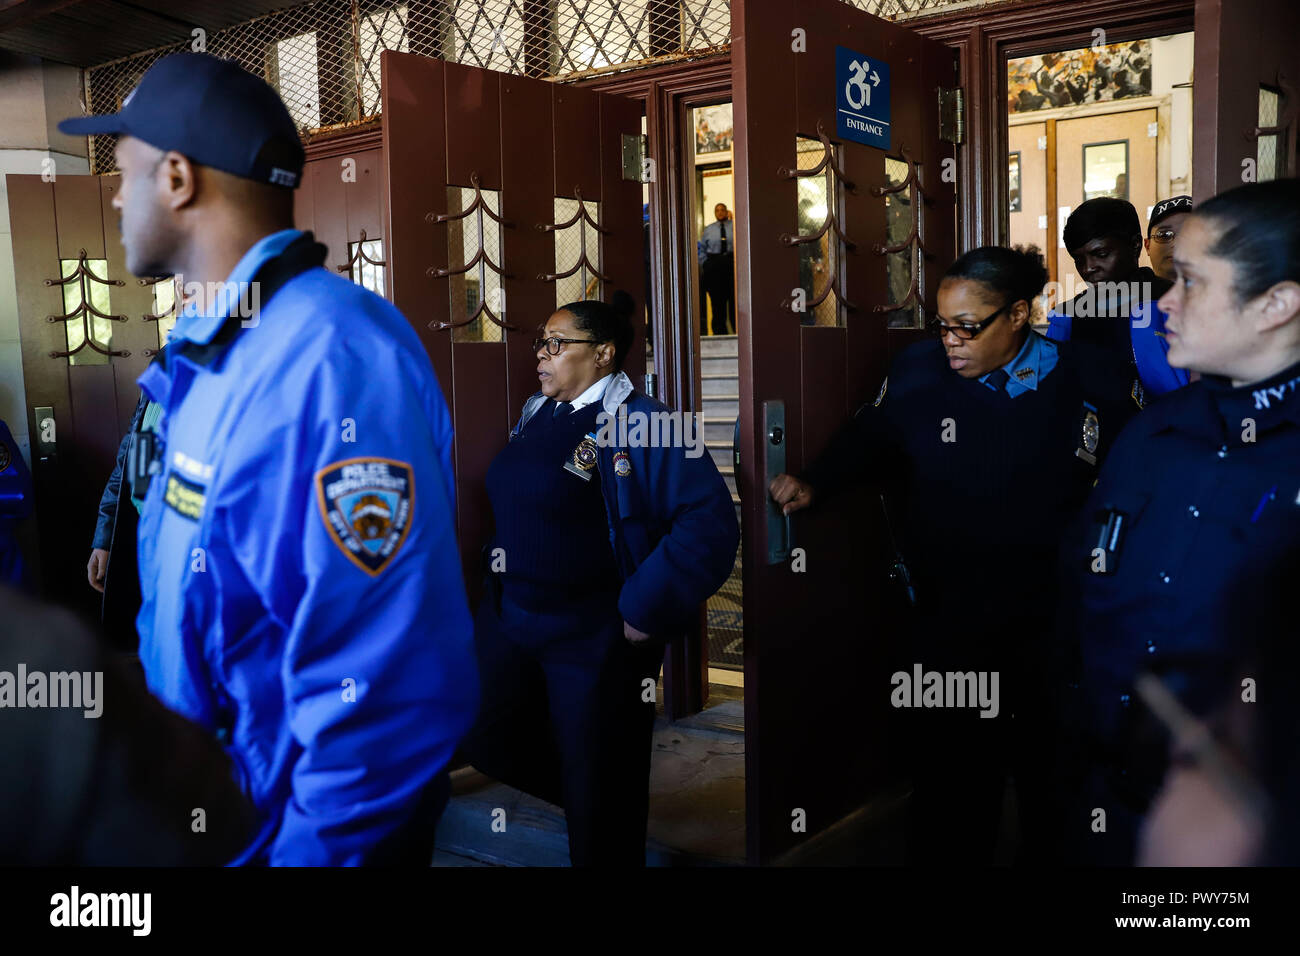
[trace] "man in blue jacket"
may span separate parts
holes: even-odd
[[[430,364],[408,322],[383,299],[321,268],[325,248],[292,227],[293,196],[305,159],[293,120],[272,89],[231,62],[184,52],[156,62],[116,115],[64,121],[66,133],[117,133],[122,182],[115,197],[129,269],[137,275],[180,275],[191,295],[163,359],[140,376],[142,390],[164,410],[155,434],[137,434],[129,474],[144,498],[138,544],[143,603],[138,619],[141,661],[151,690],[168,705],[222,740],[259,815],[259,832],[234,862],[317,865],[407,861],[427,864],[446,787],[446,762],[476,713],[477,689],[470,624],[452,526],[451,422]]]
[[[1165,335],[1165,315],[1154,304],[1172,284],[1138,262],[1144,245],[1136,209],[1126,200],[1101,196],[1083,203],[1068,217],[1062,239],[1088,288],[1050,313],[1048,337],[1059,342],[1074,340],[1093,343],[1101,355],[1126,369],[1133,382],[1133,398],[1140,404],[1188,383],[1188,371],[1171,367],[1166,357],[1169,348]]]

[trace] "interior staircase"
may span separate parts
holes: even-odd
[[[702,421],[705,445],[728,486],[739,523],[741,515],[732,451],[736,420],[739,412],[738,343],[735,335],[701,336],[701,373]],[[708,640],[710,666],[739,670],[743,664],[743,636],[741,562],[738,552],[730,578],[708,602]]]
[[[729,487],[739,517],[739,503],[732,454],[732,447],[735,424],[739,410],[738,345],[736,335],[701,336],[701,370],[702,420],[706,447]]]

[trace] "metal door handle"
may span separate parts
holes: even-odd
[[[35,442],[35,457],[38,462],[52,462],[57,460],[56,430],[54,412],[52,407],[46,406],[34,407],[34,419],[36,427]]]
[[[783,514],[781,509],[772,498],[768,490],[775,477],[786,472],[786,449],[789,445],[786,431],[784,402],[780,400],[771,400],[763,402],[764,471],[765,479],[762,491],[766,500],[767,564],[772,565],[784,562],[790,554],[791,526],[790,517]]]

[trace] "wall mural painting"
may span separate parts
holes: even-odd
[[[1127,43],[1099,45],[1094,47],[1008,60],[1008,111],[1014,114],[1150,95],[1152,90],[1152,50],[1149,38]]]
[[[697,163],[724,160],[729,159],[733,138],[732,103],[727,103],[714,106],[702,107],[694,110],[695,126],[695,154]]]

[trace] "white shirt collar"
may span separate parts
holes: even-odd
[[[613,377],[611,372],[593,384],[572,402],[572,407],[575,412],[584,407],[600,400]]]

